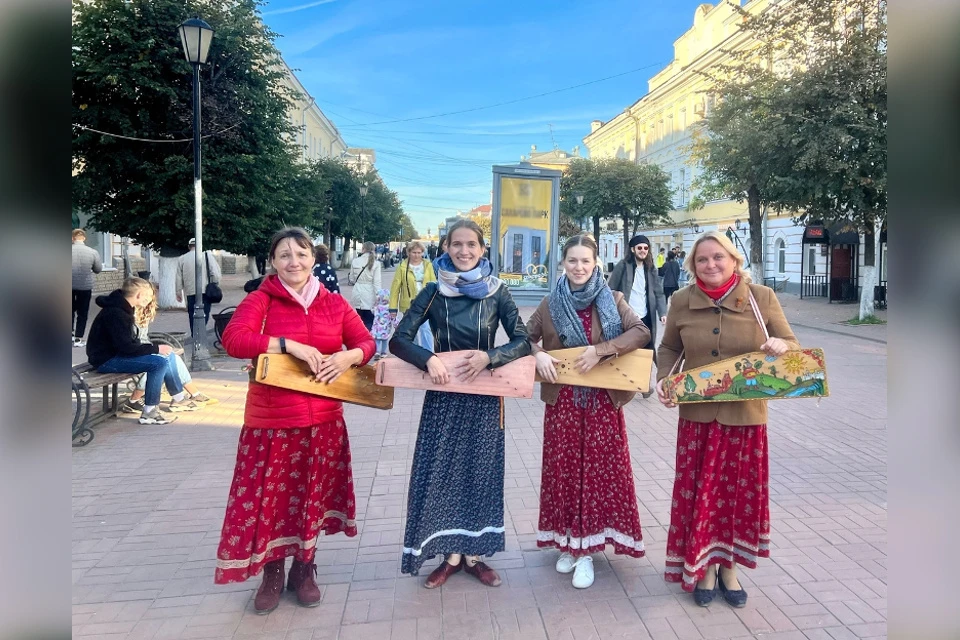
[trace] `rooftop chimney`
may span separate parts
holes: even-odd
[[[603,123],[601,120],[593,120],[590,124],[591,129],[591,133],[595,132],[597,130],[601,127],[602,127]]]

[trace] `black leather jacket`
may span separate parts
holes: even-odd
[[[531,353],[526,328],[519,315],[517,307],[507,287],[503,285],[490,297],[478,300],[464,296],[447,297],[438,292],[437,283],[429,283],[421,290],[400,322],[389,344],[391,353],[425,371],[427,362],[433,353],[416,345],[414,341],[419,328],[425,321],[429,321],[436,351],[484,350],[490,358],[489,368],[497,368]],[[503,326],[509,338],[509,342],[499,347],[494,347],[498,322]]]

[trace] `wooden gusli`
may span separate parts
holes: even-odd
[[[536,364],[533,356],[526,356],[495,369],[484,370],[471,382],[467,383],[458,379],[454,367],[463,360],[463,354],[468,352],[454,351],[435,354],[447,368],[451,379],[447,384],[439,385],[433,383],[428,373],[396,357],[388,357],[377,362],[376,384],[393,387],[518,398],[532,398]]]
[[[346,371],[333,383],[318,382],[305,362],[287,354],[263,354],[257,358],[254,381],[260,383],[308,393],[353,404],[381,409],[392,409],[394,400],[394,391],[392,387],[378,386],[375,381],[376,371],[373,366],[352,367]]]
[[[609,357],[595,366],[586,374],[580,374],[575,365],[576,359],[585,351],[586,347],[551,350],[546,353],[561,361],[555,365],[557,373],[557,384],[561,384],[641,393],[649,391],[653,357],[653,351],[645,349],[636,350],[617,357]],[[536,381],[547,382],[537,374]]]
[[[823,349],[818,348],[791,350],[779,357],[769,356],[762,352],[752,352],[667,376],[663,382],[664,391],[676,404],[739,401],[762,399],[767,400],[820,397],[825,397],[829,395]]]

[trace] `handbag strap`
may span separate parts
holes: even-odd
[[[752,311],[765,336],[766,340],[770,338],[764,319],[760,313],[758,305],[753,295],[752,290],[750,290],[748,284],[748,293]]]
[[[748,294],[751,308],[754,315],[765,336],[766,340],[769,340],[769,334],[764,320],[759,310],[758,304],[748,284]],[[667,376],[672,376],[680,370],[682,370],[685,350],[680,352],[680,354]]]
[[[209,254],[206,250],[204,252],[205,263],[207,268],[207,283],[209,284],[211,281],[211,271],[209,261]]]

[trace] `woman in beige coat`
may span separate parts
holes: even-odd
[[[748,596],[737,580],[736,564],[754,569],[758,557],[769,557],[769,492],[768,487],[767,400],[687,404],[680,407],[677,443],[676,473],[666,553],[665,580],[682,583],[684,591],[692,591],[697,605],[708,606],[719,588],[730,605],[742,608]],[[688,369],[759,350],[774,356],[799,347],[774,292],[768,287],[752,284],[743,267],[743,260],[725,234],[710,231],[696,239],[684,266],[695,278],[691,284],[674,293],[658,355],[657,392],[660,402],[669,407],[676,406],[664,394],[662,382],[682,356]],[[770,338],[751,309],[751,293]],[[719,580],[714,566],[719,564]]]
[[[607,544],[612,544],[615,553],[637,558],[645,555],[622,406],[633,398],[635,393],[543,383],[540,394],[546,405],[544,416],[543,458],[537,543],[539,547],[556,547],[562,552],[556,564],[557,572],[574,574],[571,582],[575,588],[587,588],[595,581],[591,554],[603,552]],[[633,351],[648,343],[651,333],[621,294],[608,288],[597,265],[597,246],[592,236],[586,234],[570,238],[563,248],[562,260],[565,273],[552,293],[543,300],[528,322],[527,330],[537,361],[537,369],[544,381],[557,381],[556,362],[545,350],[586,347],[575,366],[585,373],[605,359]]]

